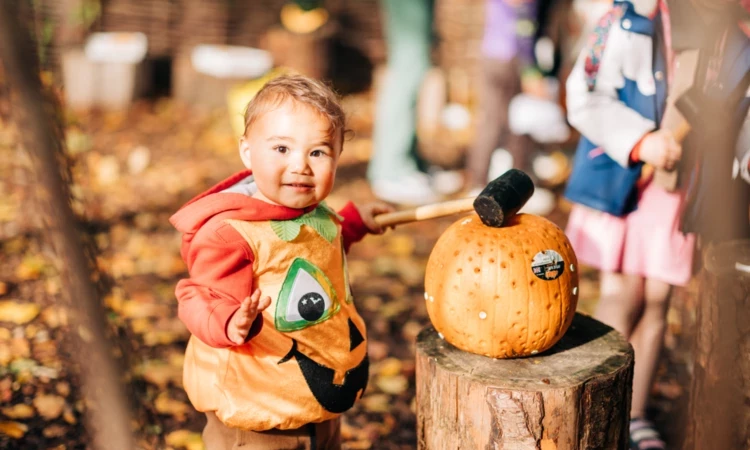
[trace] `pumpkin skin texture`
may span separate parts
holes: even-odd
[[[486,227],[475,213],[453,223],[438,239],[428,260],[425,279],[425,295],[427,310],[433,326],[450,343],[461,350],[494,358],[510,358],[532,355],[550,348],[564,335],[571,323],[576,310],[578,295],[578,263],[569,241],[561,229],[545,218],[528,214],[519,214],[510,219],[506,225],[500,228]],[[539,275],[534,274],[533,261]]]

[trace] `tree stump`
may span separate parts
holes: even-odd
[[[418,443],[420,449],[438,450],[443,449],[551,450],[574,449],[627,449],[628,428],[633,372],[633,350],[621,335],[611,328],[587,316],[576,314],[569,330],[553,348],[534,357],[497,360],[461,351],[442,339],[432,326],[427,327],[418,335],[416,356]]]
[[[688,430],[683,449],[750,449],[750,240],[737,240],[709,246],[705,251],[698,306],[694,352],[693,375],[689,411]]]

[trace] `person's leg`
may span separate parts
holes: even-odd
[[[207,423],[202,433],[202,439],[206,450],[231,450],[235,443],[237,436],[237,431],[226,426],[220,421],[214,413],[206,413]]]
[[[645,302],[643,313],[630,339],[635,351],[635,363],[631,412],[631,418],[645,417],[650,390],[652,384],[663,345],[670,291],[672,286],[664,282],[652,279],[646,279],[644,292]]]
[[[421,83],[430,65],[433,7],[433,0],[382,0],[388,51],[387,70],[378,93],[373,134],[373,152],[368,169],[368,177],[370,181],[383,180],[395,180],[412,174],[419,169],[416,154],[416,103]]]
[[[316,434],[317,450],[341,450],[341,418],[330,420],[315,425],[316,429]]]
[[[622,334],[628,341],[643,309],[643,293],[644,285],[643,278],[639,276],[608,272],[600,272],[600,298],[594,316],[598,320],[610,326]]]
[[[475,134],[475,141],[467,154],[466,171],[466,186],[468,190],[482,188],[487,184],[488,170],[493,151],[501,144],[502,137],[508,133],[508,110],[511,99],[518,91],[517,82],[518,74],[516,65],[512,60],[484,59],[481,66],[480,87],[480,95],[477,124]],[[514,158],[514,166],[516,161],[516,155],[511,152]]]

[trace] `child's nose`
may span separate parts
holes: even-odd
[[[308,160],[305,154],[296,154],[293,158],[290,166],[294,174],[295,173],[303,173],[301,174],[309,173],[310,168]]]

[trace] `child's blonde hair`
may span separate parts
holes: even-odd
[[[260,90],[248,104],[244,115],[245,135],[253,123],[263,114],[276,108],[288,100],[299,102],[312,108],[327,120],[329,124],[328,134],[330,138],[336,140],[342,144],[346,133],[345,114],[334,91],[323,83],[317,80],[302,75],[291,74],[280,76],[269,81]]]

